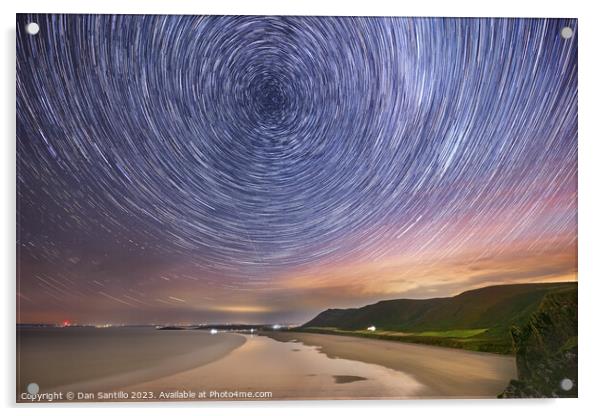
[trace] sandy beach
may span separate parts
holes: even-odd
[[[270,332],[263,335],[228,333],[210,334],[204,331],[159,331],[147,329],[131,331],[95,332],[93,337],[84,333],[86,341],[75,341],[72,333],[69,345],[57,331],[52,336],[51,348],[25,347],[19,387],[24,390],[27,383],[34,381],[40,385],[42,392],[70,392],[93,393],[96,401],[100,392],[127,392],[131,401],[136,392],[143,392],[149,400],[190,399],[173,395],[194,392],[197,400],[223,400],[374,399],[433,398],[441,397],[464,398],[491,398],[496,396],[516,374],[514,357],[427,346],[343,336],[302,333]],[[61,352],[65,359],[54,362]],[[103,343],[97,340],[109,337]],[[124,341],[138,339],[137,343]]]
[[[265,336],[246,336],[247,342],[227,356],[210,364],[149,382],[126,387],[134,391],[151,391],[156,393],[167,390],[187,390],[213,392],[269,392],[272,400],[311,399],[337,399],[408,398],[415,397],[427,388],[408,374],[378,365],[345,359],[333,359],[319,352],[316,347],[294,342],[281,342]]]

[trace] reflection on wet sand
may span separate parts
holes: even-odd
[[[422,397],[496,397],[505,387],[510,379],[516,378],[515,358],[510,356],[407,343],[346,336],[288,332],[269,332],[265,335],[281,342],[313,347],[330,358],[338,358],[365,362],[400,371],[411,376],[423,386],[416,394]]]

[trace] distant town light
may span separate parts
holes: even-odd
[[[271,327],[275,330],[277,330],[281,328],[281,326],[282,325],[276,324]]]
[[[218,330],[216,329],[212,329],[211,328],[210,333],[213,335],[218,333]]]
[[[366,329],[369,331],[375,331],[376,329],[376,327],[374,326],[370,326]]]

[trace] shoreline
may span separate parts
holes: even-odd
[[[399,333],[395,334],[384,332],[367,333],[350,330],[342,330],[326,328],[315,327],[309,328],[290,329],[289,332],[294,333],[320,334],[325,335],[344,336],[368,339],[403,343],[467,351],[508,356],[515,356],[515,352],[513,351],[510,337],[506,342],[499,343],[499,339],[482,340],[480,344],[473,344],[454,337],[444,337],[426,336],[409,333],[405,334]]]
[[[459,399],[478,398],[496,398],[504,389],[512,378],[516,378],[516,366],[514,357],[490,353],[470,351],[433,346],[335,335],[283,332],[263,332],[254,337],[245,335],[248,339],[247,343],[227,356],[208,365],[130,387],[134,390],[196,389],[274,391],[274,396],[268,400],[299,400],[378,399],[383,400],[453,398]],[[294,351],[307,350],[320,356],[324,364],[340,364],[345,370],[339,373],[315,374],[310,362],[302,359],[272,363],[269,358],[277,359],[278,355],[265,348],[273,348],[274,341],[277,348]],[[361,371],[380,370],[389,381],[378,379],[382,384],[375,388],[366,388],[371,378]],[[343,387],[356,385],[356,389],[337,389],[337,385]],[[206,383],[207,375],[213,375],[211,383]],[[382,392],[383,384],[392,388]],[[266,345],[262,338],[272,341]]]
[[[42,384],[40,392],[91,392],[92,395],[76,401],[136,401],[239,400],[325,400],[366,399],[392,400],[405,399],[466,398],[495,398],[516,375],[516,366],[513,357],[432,346],[336,335],[284,332],[268,332],[252,335],[228,332],[223,332],[216,335],[208,335],[197,341],[193,337],[187,353],[169,356],[161,361],[149,361],[150,353],[141,343],[137,354],[144,365],[133,370],[125,370],[116,363],[114,373],[108,376],[94,378],[89,371],[91,365],[82,354],[69,357],[71,376],[87,376],[85,381],[59,384],[62,374],[41,372],[48,378],[46,385]],[[211,397],[212,392],[270,392],[270,397]],[[108,357],[115,363],[123,360],[124,353],[121,349],[111,355],[106,349],[93,348],[94,353]],[[169,346],[188,331],[168,331],[171,335],[159,335]],[[190,399],[177,397],[177,392],[205,392],[207,396]],[[121,400],[119,395],[99,400],[97,395],[111,393],[130,393]],[[152,397],[134,398],[136,392],[152,393]],[[40,351],[37,360],[46,357],[47,352]],[[51,381],[59,387],[49,388]],[[19,398],[17,402],[30,402]],[[44,381],[28,379],[23,381]]]

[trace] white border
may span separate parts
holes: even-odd
[[[602,71],[600,52],[602,18],[593,1],[556,1],[500,0],[496,2],[461,0],[417,0],[409,2],[372,0],[335,2],[308,0],[302,2],[282,1],[241,0],[237,1],[221,0],[210,2],[187,0],[126,0],[66,1],[21,0],[15,4],[2,3],[2,51],[0,67],[3,94],[0,100],[3,134],[0,168],[3,199],[1,221],[2,248],[0,252],[4,287],[2,360],[0,384],[1,404],[9,408],[8,414],[33,412],[32,406],[14,406],[15,295],[15,13],[47,13],[224,14],[342,15],[401,16],[530,17],[575,17],[579,19],[579,264],[580,352],[579,399],[551,400],[478,401],[474,400],[340,402],[185,403],[151,405],[127,404],[128,414],[163,414],[167,411],[190,414],[240,414],[242,410],[249,415],[279,414],[296,415],[338,413],[352,416],[362,415],[373,409],[381,413],[435,415],[463,415],[472,414],[503,415],[533,412],[557,415],[592,413],[596,407],[601,373],[599,353],[601,339],[599,325],[600,310],[596,302],[601,293],[602,268],[600,264],[601,206],[600,187],[602,162],[600,117],[602,93],[600,78]],[[80,414],[83,409],[62,405],[37,407],[49,414]],[[109,411],[124,411],[122,404],[88,406],[86,414],[105,414]]]

